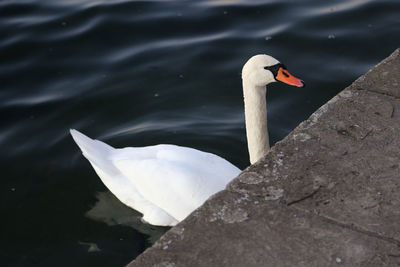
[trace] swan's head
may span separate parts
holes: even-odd
[[[274,58],[268,55],[257,55],[252,57],[247,61],[242,70],[242,79],[256,86],[265,86],[270,83],[279,81],[290,85],[300,87],[304,87],[305,85],[303,81],[295,77],[289,73],[284,65]]]

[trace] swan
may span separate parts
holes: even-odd
[[[193,211],[200,206],[212,195],[219,191],[223,190],[226,185],[242,171],[226,160],[216,155],[191,148],[174,145],[165,144],[143,147],[128,147],[120,149],[116,149],[98,140],[94,140],[71,128],[70,132],[74,140],[105,185],[121,202],[143,214],[142,220],[152,225],[167,226],[173,226],[184,219]],[[293,86],[304,87],[304,82],[289,73],[284,65],[274,58],[267,55],[257,55],[250,58],[242,68],[242,81],[244,97],[246,131],[250,161],[253,164],[266,154],[270,148],[268,139],[266,97],[266,85],[273,82],[280,81]]]

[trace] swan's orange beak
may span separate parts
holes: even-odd
[[[290,85],[300,87],[304,87],[305,85],[305,84],[302,80],[297,78],[290,74],[287,70],[282,67],[280,67],[278,71],[278,73],[275,78],[280,81]]]

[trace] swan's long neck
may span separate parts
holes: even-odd
[[[246,81],[246,79],[243,79],[243,84],[245,112],[246,130],[249,154],[251,164],[256,162],[268,152],[270,148],[269,143],[269,138],[267,124],[266,90],[266,86],[256,86]]]

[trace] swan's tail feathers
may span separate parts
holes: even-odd
[[[74,129],[70,129],[70,132],[74,140],[81,150],[83,154],[90,162],[94,166],[97,172],[97,168],[111,175],[119,173],[116,169],[114,165],[110,162],[109,157],[114,148],[98,140],[94,140]]]
[[[98,140],[94,140],[74,129],[70,129],[70,132],[74,140],[80,148],[82,150],[83,154],[90,154],[88,155],[95,154],[103,155],[112,151],[113,147],[110,146],[105,143]]]

